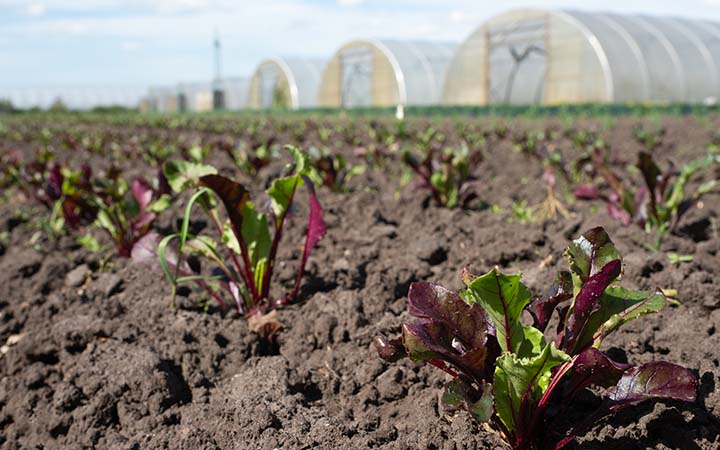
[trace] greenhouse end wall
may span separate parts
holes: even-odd
[[[255,71],[250,81],[247,102],[248,107],[254,109],[280,108],[292,110],[316,106],[316,102],[324,61],[309,59],[292,59],[274,58],[262,61]]]
[[[444,87],[443,103],[463,105],[503,104],[531,104],[652,102],[656,103],[679,102],[699,103],[715,99],[720,92],[720,26],[714,23],[684,19],[553,10],[514,10],[489,20],[474,32],[461,46],[450,65]]]
[[[337,50],[325,68],[318,97],[318,105],[326,107],[382,107],[399,105],[422,105],[439,104],[447,67],[456,48],[455,44],[424,42],[411,42],[387,40],[356,40],[345,44]]]

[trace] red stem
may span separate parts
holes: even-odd
[[[457,379],[460,375],[451,369],[443,362],[438,360],[430,359],[431,360],[426,360],[428,363],[442,370]]]
[[[220,295],[219,295],[214,291],[202,280],[195,280],[197,284],[207,291],[212,297],[216,299],[220,305],[222,309],[226,309],[227,307],[226,303],[225,302]]]
[[[556,372],[552,378],[545,392],[538,402],[538,405],[533,414],[527,435],[532,436],[534,435],[544,416],[544,413],[548,403],[554,391],[566,373],[572,368],[577,356],[574,356],[571,360],[564,363]]]

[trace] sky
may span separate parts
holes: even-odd
[[[0,91],[62,87],[95,86],[122,86],[129,90],[142,89],[150,85],[171,85],[181,81],[209,81],[213,75],[213,38],[216,31],[222,42],[223,76],[248,76],[262,59],[277,56],[312,57],[327,58],[345,41],[358,38],[387,38],[449,41],[460,42],[486,19],[510,9],[525,7],[558,8],[658,15],[671,15],[720,20],[720,0],[603,0],[557,1],[415,0],[0,0]]]

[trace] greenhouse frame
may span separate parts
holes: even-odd
[[[670,103],[714,103],[720,94],[720,24],[703,20],[558,10],[523,10],[510,11],[489,20],[471,34],[458,50],[448,70],[442,101],[446,104],[548,104],[593,102],[612,103],[637,102]]]
[[[317,94],[322,72],[325,62],[321,60],[308,59],[272,58],[261,62],[256,69],[250,81],[249,91],[247,97],[247,107],[253,109],[263,109],[274,108],[294,110],[316,106]]]
[[[318,98],[318,105],[326,107],[360,107],[404,105],[427,105],[436,104],[440,101],[447,68],[457,48],[457,44],[428,42],[418,42],[387,40],[355,40],[345,44],[337,50],[325,68]]]

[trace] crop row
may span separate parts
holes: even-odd
[[[475,211],[496,208],[484,199],[485,165],[501,141],[510,141],[513,151],[543,166],[545,175],[535,183],[546,199],[538,205],[512,204],[516,221],[564,220],[576,201],[589,201],[604,205],[608,215],[626,226],[637,226],[654,237],[650,250],[660,251],[663,238],[676,229],[682,216],[720,188],[717,172],[720,164],[716,138],[710,137],[705,156],[680,166],[659,161],[656,151],[664,145],[665,128],[636,126],[632,136],[641,150],[634,162],[614,153],[597,128],[550,126],[534,130],[511,129],[504,123],[450,122],[248,118],[241,119],[108,117],[101,121],[75,116],[48,120],[41,118],[14,118],[0,124],[0,181],[5,201],[27,205],[40,212],[32,222],[49,241],[69,234],[92,251],[103,251],[95,231],[103,231],[119,256],[153,268],[168,280],[174,295],[179,284],[193,283],[223,310],[234,308],[264,340],[274,341],[282,327],[275,310],[296,299],[309,255],[326,231],[322,206],[323,188],[345,195],[368,187],[352,181],[377,171],[395,177],[398,189],[413,182],[427,202],[439,207]],[[633,291],[617,286],[623,260],[606,231],[599,227],[582,234],[566,250],[570,270],[560,272],[544,296],[532,296],[518,275],[502,274],[497,268],[480,277],[464,271],[465,291],[454,292],[430,283],[414,283],[408,295],[408,313],[413,319],[403,325],[400,339],[378,336],[375,342],[381,357],[392,362],[405,356],[437,366],[453,377],[444,388],[443,403],[449,410],[465,409],[480,422],[488,422],[518,450],[552,443],[560,449],[585,429],[585,423],[560,432],[549,426],[557,412],[549,413],[550,401],[570,403],[581,390],[593,386],[605,389],[607,413],[653,398],[693,401],[697,382],[689,370],[663,361],[634,366],[618,363],[599,350],[602,340],[625,323],[661,309],[669,301],[664,292]],[[301,190],[307,193],[307,227],[294,283],[272,289],[279,248],[289,244],[282,240],[288,217],[299,214],[296,201]],[[153,226],[159,215],[181,212],[175,233]],[[210,164],[218,154],[232,162],[241,184]],[[143,160],[153,177],[129,176],[126,161]],[[196,233],[190,223],[198,213],[204,214],[213,233]],[[545,336],[546,328],[557,310],[558,323],[555,337]],[[100,170],[85,162],[95,158],[108,163]],[[534,318],[531,326],[520,322],[524,310]],[[556,145],[562,138],[569,149]],[[260,193],[263,175],[267,189]]]

